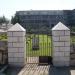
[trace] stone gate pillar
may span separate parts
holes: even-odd
[[[53,46],[52,44],[53,48],[53,55],[52,53],[53,61],[53,65],[56,66],[69,66],[70,64],[70,29],[60,22],[57,24],[57,25],[52,28],[52,40]]]
[[[8,61],[9,65],[14,66],[19,66],[17,67],[21,66],[20,67],[25,65],[26,60],[25,62],[26,58],[26,41],[25,34],[26,36],[26,31],[22,26],[17,23],[9,29],[7,33],[8,39]]]

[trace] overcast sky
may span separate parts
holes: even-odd
[[[10,19],[11,19],[11,15],[12,16],[17,12],[15,11],[26,10],[32,10],[30,9],[35,10],[63,10],[68,9],[66,10],[71,9],[69,10],[75,9],[75,0],[0,0],[0,16],[6,15],[5,16]]]

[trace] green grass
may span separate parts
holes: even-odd
[[[75,36],[71,36],[71,42],[74,43],[75,43]]]
[[[5,34],[0,34],[0,40],[5,41],[7,41],[7,35]]]
[[[32,48],[32,39],[34,36],[34,34],[32,34],[27,37],[27,41],[26,52],[27,56],[51,56],[51,36],[47,35],[39,35],[39,49],[34,51]],[[38,35],[35,36],[38,37]]]
[[[71,46],[75,46],[75,35],[74,35],[70,37],[71,39],[70,38]]]

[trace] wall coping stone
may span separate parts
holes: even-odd
[[[17,31],[24,31],[22,32],[27,31],[18,23],[17,23],[14,25],[9,29],[7,30],[10,31],[14,31],[12,32]]]
[[[53,30],[71,30],[63,24],[63,23],[60,22],[51,29]]]

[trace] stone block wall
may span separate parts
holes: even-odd
[[[26,42],[25,35],[25,31],[12,31],[12,29],[7,32],[8,38],[8,63],[12,66],[24,66],[26,61],[25,62],[26,58],[26,53],[25,55],[26,51],[25,53],[26,49],[26,46],[25,48]]]
[[[56,66],[70,66],[70,30],[66,29],[67,30],[62,29],[64,30],[61,29],[61,30],[54,29],[56,30],[52,30],[52,40],[53,46],[52,44],[53,48],[53,53],[52,51],[53,55],[52,53],[53,59],[53,65]],[[60,28],[59,27],[59,29],[60,29]]]

